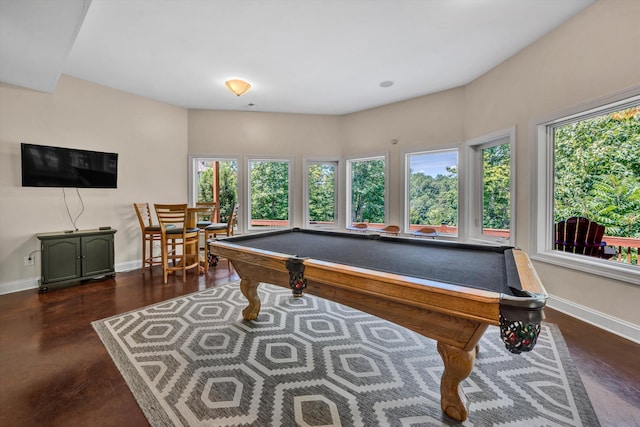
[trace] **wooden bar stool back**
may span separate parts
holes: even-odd
[[[206,255],[206,237],[205,228],[210,225],[217,222],[218,212],[218,206],[217,202],[196,202],[196,206],[197,210],[196,215],[197,215],[196,226],[198,227],[201,238],[202,245],[200,249]]]
[[[150,210],[149,203],[133,203],[141,229],[142,237],[142,273],[148,266],[150,270],[155,265],[162,265],[162,258],[160,254],[154,256],[154,242],[161,242],[161,229],[159,225],[154,225],[151,211]]]
[[[187,204],[155,204],[156,214],[160,225],[161,231],[162,262],[164,283],[167,283],[169,273],[177,271],[182,271],[182,276],[183,282],[186,281],[186,271],[190,269],[198,269],[199,265],[198,246],[199,248],[199,231],[197,227],[187,228],[188,207]]]
[[[196,202],[196,207],[204,209],[197,212],[197,221],[196,226],[202,231],[204,231],[205,227],[213,223],[217,222],[216,217],[217,209],[217,202]]]

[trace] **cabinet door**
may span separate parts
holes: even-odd
[[[81,277],[81,251],[80,238],[65,238],[50,240],[46,240],[42,242],[42,283],[48,283],[76,279]]]
[[[114,263],[113,234],[103,234],[94,236],[82,237],[82,275],[86,277],[112,273],[114,272]]]

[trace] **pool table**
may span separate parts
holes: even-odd
[[[547,295],[526,253],[516,248],[505,246],[490,246],[410,238],[310,230],[295,228],[226,238],[209,242],[210,249],[215,255],[229,258],[241,279],[240,289],[250,304],[242,311],[245,320],[257,319],[262,304],[257,291],[260,281],[292,288],[293,296],[301,296],[305,292],[340,303],[383,318],[435,340],[444,365],[440,389],[442,410],[451,418],[462,422],[468,415],[468,403],[460,384],[472,371],[479,340],[489,325],[498,325],[507,349],[515,353],[530,350],[536,343]]]

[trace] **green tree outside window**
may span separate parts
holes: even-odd
[[[380,159],[373,159],[375,160],[351,161],[351,222],[355,222],[385,223],[385,169],[384,160]]]
[[[308,164],[309,217],[309,221],[314,222],[335,223],[335,188],[336,168],[334,164],[314,163]]]

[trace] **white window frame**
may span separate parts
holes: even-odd
[[[468,207],[468,213],[465,217],[465,228],[468,236],[468,240],[483,243],[494,243],[514,245],[516,238],[516,157],[516,148],[515,143],[516,127],[512,127],[498,131],[465,142],[466,175],[465,200]],[[483,175],[483,150],[488,148],[509,143],[510,149],[510,227],[508,239],[490,236],[483,234],[483,210],[484,206]]]
[[[342,227],[341,215],[340,190],[343,186],[341,184],[341,173],[342,167],[340,159],[334,158],[329,158],[303,157],[303,203],[302,207],[303,213],[303,226],[307,228],[312,228],[332,230],[339,229]],[[334,199],[334,225],[330,226],[329,225],[311,224],[309,216],[309,178],[308,169],[311,164],[331,164],[335,165]]]
[[[242,200],[244,200],[244,190],[245,186],[244,181],[244,164],[242,156],[226,155],[198,154],[190,154],[188,157],[188,171],[189,175],[188,186],[188,202],[190,206],[195,206],[197,199],[197,189],[198,187],[196,174],[197,166],[197,162],[201,160],[210,161],[236,161],[238,169],[237,184],[238,204]],[[238,212],[237,231],[240,234],[244,232],[243,220],[244,216],[242,212]]]
[[[347,226],[351,224],[351,201],[352,197],[351,168],[351,164],[354,162],[376,160],[384,160],[384,175],[385,179],[384,198],[384,223],[386,224],[389,218],[389,155],[388,151],[383,153],[378,153],[361,156],[345,157],[345,171],[344,175],[345,185],[345,194],[344,225]]]
[[[411,155],[428,154],[451,151],[456,151],[458,156],[458,177],[458,216],[457,221],[458,225],[458,235],[439,236],[440,239],[461,239],[464,231],[464,225],[462,221],[464,209],[464,205],[462,195],[464,191],[463,180],[464,175],[461,166],[463,153],[458,146],[443,146],[441,147],[427,147],[418,149],[406,150],[402,152],[402,169],[404,172],[402,175],[402,186],[404,194],[403,199],[403,228],[405,233],[410,233],[410,209],[409,205],[410,201],[410,163],[409,159]]]
[[[293,227],[294,221],[294,202],[293,198],[294,186],[293,178],[295,165],[293,156],[247,156],[244,163],[245,167],[245,171],[244,175],[246,182],[245,187],[246,189],[244,201],[244,209],[245,225],[247,232],[265,231],[267,230],[282,229],[282,227],[253,227],[251,224],[251,174],[250,162],[287,162],[289,166],[288,169],[288,214],[289,228]]]
[[[554,153],[552,127],[578,120],[583,120],[610,112],[623,109],[630,104],[637,104],[640,100],[640,86],[578,105],[559,112],[532,120],[530,124],[530,139],[532,143],[532,169],[533,173],[532,186],[532,247],[529,252],[532,259],[539,261],[631,283],[640,284],[640,266],[607,261],[593,257],[577,255],[553,249],[554,222],[553,213],[553,184],[554,170],[553,159]]]

